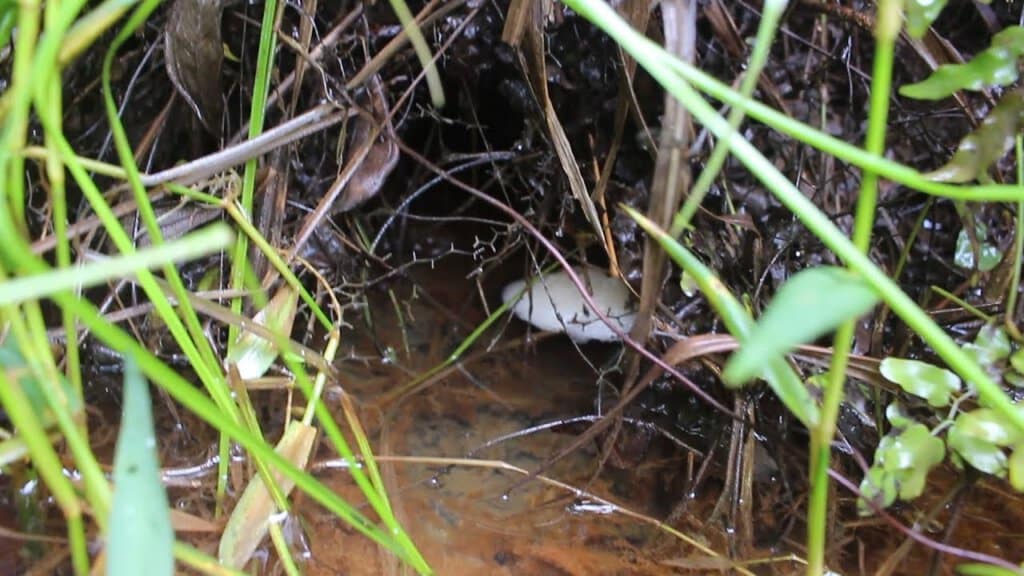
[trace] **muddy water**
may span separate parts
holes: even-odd
[[[370,407],[363,417],[377,439],[376,453],[383,456],[464,458],[468,456],[493,463],[474,466],[444,466],[438,463],[383,462],[383,471],[397,515],[438,574],[658,574],[671,572],[651,559],[652,550],[678,547],[651,525],[613,513],[598,501],[536,480],[520,485],[523,475],[498,468],[496,461],[533,471],[548,457],[569,443],[581,427],[564,426],[529,433],[534,427],[594,413],[595,368],[617,357],[616,346],[587,347],[585,361],[578,350],[562,338],[552,338],[523,349],[497,352],[475,362],[461,365],[444,378],[379,415]],[[479,310],[445,314],[445,302],[433,307],[420,300],[408,303],[404,337],[388,307],[376,307],[374,338],[349,343],[351,356],[366,358],[383,349],[395,350],[392,362],[344,362],[349,392],[366,404],[441,360],[467,331],[459,328],[457,318],[483,319]],[[660,517],[666,513],[651,495],[660,493],[655,484],[664,471],[654,463],[638,470],[608,470],[595,479],[596,446],[588,445],[550,467],[546,475],[639,513]],[[311,506],[305,511],[311,547],[310,573],[319,574],[369,574],[398,573],[398,567],[363,538]],[[357,503],[361,499],[344,471],[331,470],[329,460],[321,460],[318,476]],[[462,294],[440,299],[451,303],[468,301]]]

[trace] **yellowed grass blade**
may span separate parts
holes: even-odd
[[[218,553],[219,562],[227,566],[238,569],[243,568],[268,532],[268,525],[273,515],[278,512],[268,491],[260,476],[253,476],[234,509],[221,537]],[[316,437],[316,429],[293,420],[276,447],[276,452],[300,468],[306,468]],[[283,494],[287,496],[294,487],[294,483],[275,471],[274,479]]]

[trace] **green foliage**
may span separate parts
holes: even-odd
[[[114,494],[107,549],[107,576],[147,574],[157,576],[174,574],[174,561],[172,553],[174,534],[171,524],[168,499],[161,480],[148,385],[134,359],[127,357],[125,363],[123,394],[124,398],[123,413],[114,462]]]
[[[894,428],[880,442],[875,454],[873,464],[860,487],[864,499],[858,501],[858,510],[863,516],[873,512],[866,499],[882,507],[890,506],[897,498],[906,500],[915,498],[921,494],[925,488],[928,472],[943,460],[945,453],[945,447],[942,440],[933,436],[925,425],[912,423],[903,428]]]
[[[993,324],[986,324],[978,333],[974,342],[964,345],[964,350],[971,354],[981,366],[998,377],[1005,367],[1003,365],[1004,361],[1011,357],[1012,349],[1010,338],[1004,329]],[[1020,355],[1020,351],[1015,355]]]
[[[975,468],[985,473],[1001,477],[1006,475],[1008,463],[1003,448],[1021,444],[1022,435],[1005,421],[1000,415],[987,408],[981,408],[973,411],[959,414],[949,431],[947,441],[950,448],[958,457]]]
[[[941,66],[925,80],[904,86],[898,92],[908,98],[935,100],[947,97],[960,90],[980,91],[994,87],[1009,86],[1019,78],[1019,59],[1024,53],[1024,28],[1017,26],[1006,29],[993,36],[990,46],[966,63]],[[1024,92],[1020,88],[1007,92],[978,127],[964,138],[950,161],[927,176],[936,181],[964,183],[983,178],[987,169],[1009,151],[1024,117]],[[938,13],[938,8],[943,2],[926,2],[919,0],[908,5],[908,28],[912,34],[920,35]]]
[[[952,372],[921,361],[893,358],[886,358],[881,363],[879,369],[882,375],[887,379],[897,384],[906,392],[924,399],[934,408],[948,406],[950,402],[950,396],[960,390],[961,380]]]
[[[1006,93],[982,122],[980,126],[962,139],[954,156],[943,166],[926,175],[937,182],[948,182],[961,183],[985,178],[985,171],[1010,150],[1024,118],[1024,89],[1018,88]]]
[[[987,227],[981,223],[977,223],[975,235],[979,243],[978,249],[979,255],[977,266],[977,271],[986,272],[995,268],[1002,259],[1003,255],[999,248],[986,240],[987,236]],[[975,270],[975,251],[969,235],[966,229],[962,229],[957,236],[954,257],[954,264],[967,270]]]
[[[974,396],[973,386],[968,385],[964,395],[954,401],[954,395],[962,393],[961,379],[951,372],[923,361],[888,358],[882,361],[879,369],[884,377],[900,386],[906,393],[925,400],[936,411],[930,421],[938,423],[930,433],[922,421],[896,401],[887,407],[886,415],[893,428],[876,450],[874,462],[860,487],[865,497],[882,506],[888,506],[898,498],[905,499],[916,497],[917,481],[942,459],[934,460],[939,445],[949,452],[951,461],[958,466],[968,465],[981,472],[1009,480],[1014,489],[1024,492],[1024,433],[1002,413],[985,405],[966,411],[959,411],[960,402]],[[989,373],[1007,383],[1020,375],[1011,358],[1020,358],[1022,350],[1016,350],[1004,328],[988,324],[980,330],[974,342],[962,346]],[[920,468],[920,477],[904,469],[904,465]],[[862,500],[860,511],[867,514],[871,509]],[[938,411],[954,405],[954,411],[946,415]],[[924,430],[932,440],[925,441],[920,430]],[[1024,405],[1014,407],[1020,413],[1024,413]]]
[[[746,343],[756,327],[749,313],[739,301],[698,258],[667,233],[641,214],[623,205],[624,210],[649,234],[658,242],[674,262],[680,266],[684,272],[692,277],[694,282],[722,318],[729,331],[742,343]],[[782,356],[765,359],[760,363],[758,375],[764,379],[790,412],[810,429],[820,422],[820,412],[817,404],[804,384]]]
[[[908,33],[915,38],[921,38],[930,26],[939,15],[946,4],[948,0],[909,0],[905,3],[906,19],[906,25]]]
[[[16,3],[11,1],[5,1],[0,4],[0,46],[6,46],[9,42],[16,23]]]
[[[834,330],[844,322],[856,319],[871,309],[879,299],[874,291],[858,276],[840,268],[832,267],[820,267],[801,271],[789,279],[778,291],[765,309],[758,323],[744,341],[742,347],[729,361],[723,374],[724,380],[735,383],[745,382],[760,373],[766,360],[780,358],[798,345],[809,343]]]
[[[1020,201],[1021,187],[992,185],[954,186],[945,182],[966,182],[982,177],[987,169],[1016,134],[1017,119],[1011,111],[985,125],[1015,122],[1001,132],[994,130],[980,140],[962,142],[964,163],[953,168],[950,174],[923,175],[903,165],[891,166],[885,158],[885,131],[895,47],[907,3],[899,0],[883,0],[877,3],[876,40],[867,141],[863,147],[839,141],[738,92],[695,67],[674,57],[626,24],[607,3],[596,0],[565,0],[566,4],[602,28],[692,114],[694,120],[730,147],[730,151],[796,218],[866,282],[895,313],[968,385],[968,392],[952,402],[955,407],[975,396],[1017,429],[1024,431],[1024,417],[1004,389],[1003,382],[979,364],[866,256],[874,223],[874,202],[879,178],[900,182],[918,191],[958,200],[983,201]],[[863,168],[864,173],[855,222],[853,243],[750,143],[698,94],[698,90],[732,107],[742,107],[749,116],[820,151]],[[941,461],[946,452],[941,433],[953,424],[946,420],[933,429],[914,420],[911,413],[898,410],[892,412],[898,425],[879,456],[880,465],[871,469],[868,486],[879,487],[868,495],[890,501],[919,493],[926,472],[914,471],[914,465],[927,469]],[[819,463],[811,478],[812,490],[808,512],[808,574],[825,573],[824,559],[829,450],[845,373],[845,355],[853,336],[852,324],[846,323],[837,331],[835,361],[820,410],[815,405],[816,423],[811,427],[813,456]],[[732,314],[719,295],[727,290],[717,282],[698,279],[702,292],[742,344],[749,330],[728,325]],[[911,7],[915,34],[922,32],[936,13],[922,1]],[[634,218],[671,253],[667,245],[676,239],[630,212]],[[941,84],[946,71],[925,87],[924,93],[933,98],[942,98],[937,89],[957,90]],[[681,249],[673,257],[691,275],[696,257]],[[951,402],[951,393],[925,386],[934,403]],[[1004,68],[991,73],[990,80],[1004,82],[1012,71]],[[797,415],[799,407],[784,399],[785,405]],[[970,147],[981,144],[986,150],[973,154]],[[1014,42],[1009,49],[1017,54],[1022,43]]]
[[[1024,52],[1024,28],[1016,26],[1005,29],[994,36],[988,49],[984,50],[968,62],[961,64],[951,64],[943,65],[923,81],[903,86],[899,91],[902,96],[917,99],[937,100],[950,96],[955,92],[964,89],[976,91],[995,86],[1008,86],[1018,79],[1018,59]]]

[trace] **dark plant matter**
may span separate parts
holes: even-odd
[[[259,153],[253,223],[320,303],[340,309],[341,343],[324,400],[343,423],[342,391],[350,398],[377,455],[502,460],[581,489],[579,495],[555,490],[534,477],[496,470],[478,479],[452,463],[382,463],[384,481],[406,524],[435,522],[412,537],[439,573],[580,574],[615,573],[661,574],[734,569],[759,574],[802,573],[809,487],[808,433],[764,385],[728,390],[718,378],[735,344],[705,299],[670,264],[655,307],[650,338],[638,342],[682,379],[620,342],[573,343],[564,335],[543,335],[506,313],[452,364],[444,361],[501,305],[502,287],[555,266],[552,247],[574,266],[601,268],[642,293],[645,233],[620,207],[648,211],[664,121],[664,91],[607,36],[561,3],[537,2],[538,16],[518,0],[411,2],[437,64],[446,105],[433,108],[421,64],[388,2],[289,2],[281,14],[265,125],[268,130],[319,109],[330,118]],[[934,352],[883,306],[859,321],[831,464],[835,478],[827,547],[828,566],[841,574],[950,574],[965,550],[1020,562],[1024,503],[1005,481],[946,461],[928,476],[923,496],[889,505],[884,514],[859,515],[857,491],[890,424],[885,407],[907,395],[880,375],[879,362],[889,356],[935,362]],[[152,176],[247,141],[263,4],[167,1],[115,56],[113,94],[141,171]],[[883,180],[870,257],[960,343],[975,342],[986,323],[969,309],[1002,320],[1013,272],[1014,206],[940,200]],[[851,144],[864,142],[873,58],[874,2],[791,1],[755,93],[757,100]],[[682,240],[757,317],[785,281],[803,269],[842,263],[735,158],[728,159]],[[178,538],[214,555],[220,531],[216,484],[217,431],[153,388],[160,452],[173,507],[212,526],[178,533]],[[998,94],[969,93],[934,101],[906,99],[894,92],[889,112],[888,157],[926,173],[943,165],[995,105]],[[846,233],[851,230],[862,171],[749,118],[740,132]],[[21,549],[0,534],[0,573],[71,573],[69,559],[47,565],[65,535],[60,512],[40,494],[28,498],[18,489],[34,480],[31,466],[15,464],[3,469],[0,526],[29,538]],[[918,81],[932,72],[927,59],[969,58],[1019,17],[1014,3],[951,2],[926,42],[898,41],[894,87]],[[305,574],[385,574],[391,560],[297,491],[289,543]],[[695,64],[727,84],[739,85],[760,20],[759,2],[696,1]],[[107,42],[100,40],[64,71],[64,129],[78,156],[117,164],[98,79]],[[83,332],[82,360],[91,443],[101,462],[112,461],[120,407],[121,357]],[[127,281],[89,289],[83,294],[181,374],[196,378],[184,355],[135,283]],[[249,393],[264,437],[273,444],[302,404],[280,361]],[[223,209],[188,203],[166,185],[148,188],[170,239],[228,215]],[[27,165],[29,233],[43,258],[54,259],[47,179],[41,162]],[[116,252],[78,188],[70,187],[70,233],[79,257]],[[181,265],[187,288],[206,299],[222,299],[232,264],[224,256]],[[131,194],[116,177],[98,176],[116,212],[141,246],[147,243]],[[675,536],[601,512],[594,494],[669,526],[718,552],[714,559]],[[358,494],[324,443],[307,467],[334,490],[358,503]],[[968,221],[978,225],[961,242],[991,245],[1006,256],[988,270],[957,264],[958,236]],[[291,340],[320,352],[328,338],[308,306],[300,301]],[[239,160],[190,185],[214,196],[237,194],[243,167]],[[611,4],[644,24],[647,37],[665,42],[659,4],[629,0]],[[703,171],[716,139],[694,124],[682,160],[694,178]],[[827,367],[830,337],[793,353],[792,364],[805,379]],[[255,468],[235,447],[226,507],[229,511]],[[254,280],[271,294],[281,284],[270,259],[251,247]],[[206,316],[205,334],[222,358],[228,346],[230,321]],[[248,565],[257,573],[283,573],[268,540]],[[987,173],[996,182],[1014,182],[1016,167],[1009,156]],[[589,218],[568,165],[575,166],[598,221]],[[64,340],[58,309],[47,309],[56,351]],[[935,415],[923,400],[901,405],[922,422]],[[252,318],[259,306],[248,298],[241,314]],[[1011,372],[1004,358],[988,367]]]

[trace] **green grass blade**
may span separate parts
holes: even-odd
[[[114,279],[132,276],[141,269],[157,267],[193,259],[219,251],[230,245],[233,235],[229,227],[222,224],[215,224],[170,243],[138,251],[132,254],[115,257],[80,267],[63,268],[17,278],[0,284],[0,305],[15,304],[25,301],[49,297],[59,291],[72,290],[98,285]]]
[[[148,385],[134,360],[126,356],[124,368],[123,413],[114,463],[114,494],[107,548],[107,576],[134,576],[140,574],[156,576],[171,576],[174,572],[173,546],[174,534],[171,526],[168,497],[161,482],[160,468],[156,451],[156,439]]]

